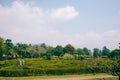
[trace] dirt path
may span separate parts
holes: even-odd
[[[115,76],[105,74],[102,74],[98,75],[71,75],[57,76],[38,76],[24,77],[0,77],[0,80],[90,80],[98,78],[114,78]]]
[[[83,76],[77,77],[73,78],[75,77],[71,78],[60,78],[48,79],[43,79],[46,80],[86,80],[98,78],[112,78],[116,76],[108,75],[102,76],[100,75],[96,76],[98,75],[94,76]],[[38,78],[38,80],[39,80],[39,79]]]

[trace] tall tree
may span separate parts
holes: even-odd
[[[79,48],[76,50],[78,55],[85,55],[85,52],[80,48]]]
[[[91,50],[87,49],[88,48],[83,48],[83,50],[85,54],[85,55],[90,56],[91,54]]]
[[[110,58],[120,58],[120,49],[116,49],[112,51],[109,55]]]
[[[58,57],[63,54],[63,50],[62,46],[58,45],[53,49],[53,55],[58,56]]]
[[[7,50],[6,55],[6,59],[10,53],[12,56],[13,51],[13,48],[14,46],[11,39],[7,39],[5,40],[6,52]]]
[[[28,46],[27,44],[19,43],[17,43],[16,46],[17,52],[19,55],[20,56],[23,58],[26,57],[26,54]]]
[[[101,52],[98,48],[94,48],[93,51],[93,57],[99,57],[101,53]]]
[[[64,49],[64,53],[68,53],[73,54],[75,52],[75,48],[70,44],[69,44],[65,46]]]
[[[44,48],[47,48],[47,45],[44,43],[43,42],[40,46]]]
[[[45,52],[46,54],[46,49],[45,48],[38,45],[32,45],[34,46],[29,46],[29,48],[27,48],[27,52],[29,52],[31,57],[41,57]]]
[[[48,51],[45,53],[53,54],[53,51],[54,47],[50,46],[48,46],[46,50]]]
[[[110,53],[110,51],[105,45],[102,50],[102,56],[108,56]]]
[[[4,39],[0,37],[0,59],[1,59],[4,53],[5,47],[4,43]]]

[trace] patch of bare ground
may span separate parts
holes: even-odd
[[[66,78],[60,78],[48,79],[43,79],[46,80],[88,80],[100,78],[112,78],[116,76],[108,75],[104,75],[106,76],[102,75],[104,76],[98,75],[93,76],[95,75],[91,76],[82,76],[78,77]],[[38,80],[39,80],[39,79],[38,78]]]

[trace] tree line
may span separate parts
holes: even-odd
[[[119,51],[120,53],[120,49],[116,49],[112,51],[105,46],[104,46],[102,50],[98,49],[99,48],[95,48],[94,47],[93,52],[89,49],[85,47],[83,48],[75,48],[73,45],[69,44],[68,44],[65,46],[64,47],[60,45],[58,45],[55,47],[46,45],[45,43],[32,45],[33,44],[19,43],[13,44],[12,40],[10,39],[8,39],[4,40],[1,36],[0,38],[0,59],[6,59],[21,58],[44,58],[50,60],[52,56],[60,58],[63,57],[65,59],[83,59],[85,57],[118,57],[120,56]]]

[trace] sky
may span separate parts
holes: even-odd
[[[90,49],[97,48],[103,49],[103,46],[107,46],[109,49],[113,49],[118,48],[118,44],[120,41],[120,0],[0,0],[0,36],[4,38],[5,39],[13,39],[11,40],[15,43],[21,42],[19,43],[27,43],[36,44],[45,43],[52,46],[60,45],[64,46],[68,44],[70,44],[77,48],[81,48],[86,47]]]

